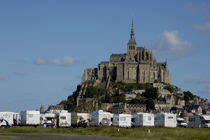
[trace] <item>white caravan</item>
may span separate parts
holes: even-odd
[[[5,121],[9,123],[8,124],[9,126],[13,126],[14,124],[14,112],[0,112],[0,120],[7,120]]]
[[[189,120],[188,127],[206,127],[210,128],[210,115],[195,115],[197,114],[189,116]]]
[[[89,125],[90,114],[88,113],[78,113],[74,112],[72,113],[71,114],[71,121],[72,127],[85,127]]]
[[[27,111],[22,111],[20,112],[21,120],[20,125],[27,125],[36,126],[40,125],[40,111],[34,110],[25,110]]]
[[[66,111],[61,111],[63,112],[59,113],[58,122],[58,126],[61,127],[71,127],[71,113],[70,113]]]
[[[95,112],[91,112],[90,115],[90,125],[93,126],[109,126],[113,123],[111,123],[111,119],[113,115],[113,114],[109,112],[104,112],[103,110],[99,110]]]
[[[132,124],[134,126],[154,126],[154,114],[148,113],[135,113],[134,115],[133,113]]]
[[[125,128],[131,127],[131,121],[132,115],[130,114],[114,114],[113,116],[113,120],[112,125],[114,126],[123,127],[127,127]]]
[[[177,123],[176,114],[166,113],[157,113],[159,114],[155,114],[155,123],[154,121],[155,126],[172,127],[176,127],[177,125]]]

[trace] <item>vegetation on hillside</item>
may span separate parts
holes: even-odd
[[[158,89],[153,87],[153,85],[149,83],[142,83],[144,84],[136,83],[131,83],[115,82],[111,82],[109,89],[106,89],[99,86],[90,86],[86,88],[85,93],[83,96],[85,98],[93,99],[93,102],[102,103],[119,103],[140,104],[146,104],[146,107],[148,111],[156,109],[155,108],[155,103],[156,101],[160,101],[164,102],[167,100],[164,98],[159,96]],[[76,91],[66,100],[61,101],[60,104],[64,105],[64,108],[70,111],[74,111],[76,107],[77,97],[81,88],[81,85],[78,85]],[[193,95],[190,91],[185,91],[184,94],[184,99],[186,104],[189,104],[189,101],[194,99],[197,96]],[[164,89],[168,90],[170,93],[174,93],[177,91],[177,87],[174,86],[170,84],[165,84]],[[135,98],[131,100],[126,100],[126,98],[125,94],[129,94],[135,91],[136,95],[137,93],[136,98]],[[138,93],[138,90],[144,90],[144,92],[142,93]],[[180,96],[176,96],[177,99]]]
[[[189,91],[184,91],[184,99],[186,104],[188,105],[190,100],[192,100],[197,96],[194,95],[192,95],[194,94]]]

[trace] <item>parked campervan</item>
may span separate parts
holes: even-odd
[[[130,114],[114,114],[113,116],[113,120],[112,125],[114,126],[123,127],[127,127],[125,128],[131,127],[131,119],[132,115]]]
[[[111,119],[113,115],[113,114],[109,112],[104,112],[103,110],[99,110],[95,112],[91,112],[90,115],[90,125],[93,126],[110,126],[112,124]]]
[[[188,127],[206,127],[210,128],[210,115],[199,115],[196,114],[189,116],[189,120]]]
[[[66,111],[61,111],[63,112],[59,113],[58,122],[58,127],[71,127],[71,113],[70,113]]]
[[[176,127],[177,125],[176,114],[168,113],[157,113],[159,114],[155,114],[155,123],[154,121],[155,126],[171,127]]]
[[[134,115],[133,113],[132,121],[132,125],[135,126],[154,126],[154,114],[148,113],[135,113]]]
[[[4,111],[6,112],[0,112],[0,120],[6,120],[4,121],[8,122],[9,127],[10,126],[13,126],[14,124],[14,112],[8,112]]]
[[[20,125],[27,125],[36,126],[40,125],[40,111],[34,110],[27,110],[25,111],[21,111],[20,116],[21,116],[21,120]]]

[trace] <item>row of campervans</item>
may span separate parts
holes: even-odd
[[[102,110],[99,110],[95,112],[87,113],[71,113],[65,110],[58,112],[48,112],[41,114],[40,111],[32,110],[26,110],[28,111],[23,111],[19,113],[7,112],[0,112],[0,126],[9,124],[10,126],[17,125],[21,125],[26,126],[24,125],[36,126],[41,125],[45,127],[76,127],[99,126],[110,126],[127,127],[150,126],[174,127],[180,126],[185,127],[210,127],[210,115],[193,115],[189,116],[189,121],[188,125],[185,123],[183,118],[176,118],[176,114],[166,113],[159,113],[155,114],[147,113],[123,114],[113,114],[109,112],[106,112]]]
[[[90,113],[90,125],[93,126],[112,126],[125,127],[129,127],[148,126],[155,126],[172,127],[176,127],[177,125],[176,115],[175,114],[167,113],[160,113],[156,114],[146,113],[125,114],[113,114],[109,112],[105,112],[101,110],[98,110],[100,111]]]

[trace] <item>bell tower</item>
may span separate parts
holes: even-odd
[[[134,26],[133,21],[132,19],[132,24],[131,29],[130,38],[127,45],[127,53],[129,58],[126,59],[133,60],[136,53],[137,43],[136,43],[134,35],[135,35],[134,32]]]

